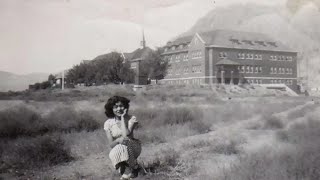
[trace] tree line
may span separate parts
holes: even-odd
[[[83,84],[87,86],[94,85],[109,84],[113,84],[134,83],[135,71],[129,67],[131,66],[129,61],[124,58],[121,53],[116,52],[112,52],[101,56],[93,60],[89,61],[83,61],[79,64],[75,65],[70,69],[66,72],[65,79],[68,85]],[[159,80],[164,78],[167,73],[167,70],[169,66],[168,60],[161,56],[163,49],[159,48],[147,55],[146,60],[141,62],[140,69],[140,75],[146,76],[150,79]],[[34,90],[51,88],[55,82],[55,78],[52,74],[48,78],[48,80],[41,83],[36,83],[29,86],[29,89],[34,89]]]

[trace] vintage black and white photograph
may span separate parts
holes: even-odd
[[[320,0],[0,0],[0,180],[203,180],[320,180]]]

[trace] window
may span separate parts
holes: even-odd
[[[247,70],[246,73],[250,73],[250,66],[247,66]]]
[[[289,70],[289,74],[293,74],[291,67]]]
[[[276,42],[267,42],[267,44],[273,46],[273,47],[277,47]]]
[[[172,55],[171,57],[170,55],[169,62],[173,62],[172,61],[174,57],[174,55]]]
[[[277,56],[274,56],[274,60],[277,61]]]
[[[183,61],[187,61],[188,59],[188,54],[184,54],[183,57]]]
[[[274,70],[272,66],[270,69],[270,74],[274,74]]]
[[[263,72],[262,71],[262,67],[259,67],[259,73]]]
[[[274,60],[274,56],[270,56],[270,60]]]
[[[255,73],[258,73],[259,71],[259,67],[255,67]]]
[[[220,52],[219,55],[220,58],[226,58],[227,57],[227,53],[225,52]]]
[[[254,72],[254,68],[255,67],[251,66],[251,70],[250,73],[253,73]]]
[[[167,46],[164,51],[167,52],[168,50]]]
[[[243,40],[243,42],[249,45],[254,45],[252,41],[248,40]]]
[[[234,39],[233,38],[229,39],[233,44],[241,44],[238,39]]]
[[[170,49],[175,50],[175,46],[171,46],[173,47]]]
[[[274,68],[274,74],[277,74],[277,68]]]
[[[241,73],[245,73],[245,66],[241,66]]]
[[[191,58],[194,59],[201,58],[202,56],[202,52],[200,51],[195,51],[191,53]]]
[[[185,67],[184,70],[184,74],[188,74],[188,67]]]
[[[244,54],[240,53],[238,53],[238,59],[245,59]]]
[[[180,68],[177,68],[176,71],[176,75],[179,75],[180,73]]]
[[[180,54],[176,55],[176,62],[180,62],[180,55],[178,55]]]

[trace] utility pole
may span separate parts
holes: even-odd
[[[307,58],[306,61],[306,90],[310,89],[309,88],[309,58]]]
[[[62,72],[62,82],[61,80],[62,86],[61,85],[62,89],[63,91],[64,89],[64,69]]]

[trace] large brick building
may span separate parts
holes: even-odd
[[[228,83],[239,84],[243,83],[260,84],[285,84],[295,91],[297,88],[297,52],[291,50],[280,42],[274,40],[263,34],[224,30],[216,30],[201,33],[197,33],[192,36],[181,37],[173,41],[170,41],[166,44],[163,56],[169,59],[170,65],[167,76],[161,82],[168,84],[197,84]]]

